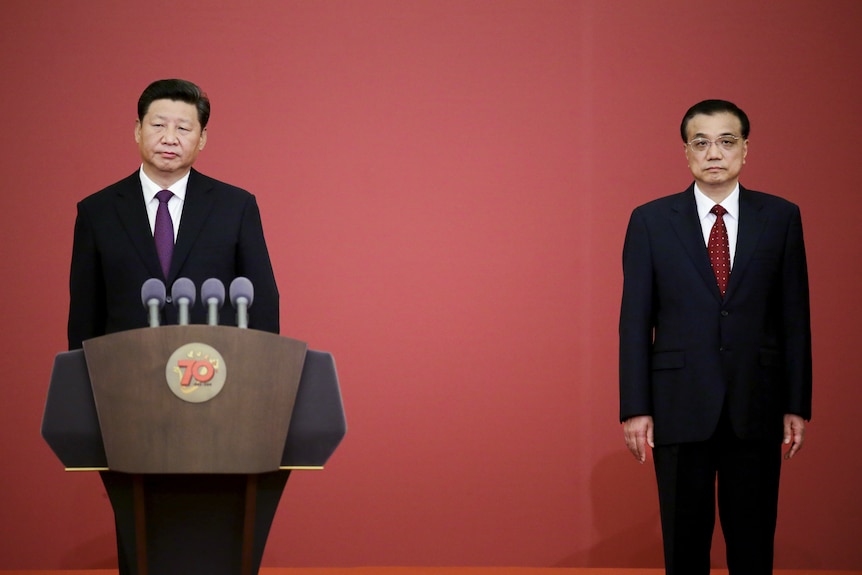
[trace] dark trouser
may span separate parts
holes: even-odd
[[[719,515],[726,546],[729,575],[772,575],[774,540],[777,515],[779,478],[781,463],[781,443],[774,441],[741,440],[735,436],[725,412],[713,437],[704,442],[659,446],[653,450],[659,494],[666,571],[667,575],[707,575],[710,570],[710,550],[715,520],[716,478]]]

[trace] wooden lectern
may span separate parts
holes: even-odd
[[[85,341],[83,350],[60,353],[55,359],[42,426],[42,435],[67,469],[100,470],[116,517],[120,575],[196,575],[250,575],[258,573],[265,543],[282,491],[292,469],[321,469],[345,435],[346,423],[334,363],[330,354],[307,349],[303,342],[260,331],[230,327],[194,325],[147,328],[121,332]]]

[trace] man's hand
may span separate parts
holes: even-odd
[[[798,415],[790,414],[784,414],[784,444],[790,446],[783,456],[785,460],[791,459],[802,447],[804,441],[805,423],[804,419]]]
[[[643,464],[646,460],[646,445],[653,449],[654,445],[654,424],[652,416],[636,416],[626,420],[623,424],[624,433],[626,445],[639,463]]]

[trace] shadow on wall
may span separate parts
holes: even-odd
[[[590,548],[563,558],[555,567],[623,567],[662,568],[663,556],[657,492],[653,465],[650,458],[645,465],[639,465],[627,450],[621,449],[602,459],[593,469],[591,477],[591,499],[594,522],[594,531],[599,542]]]

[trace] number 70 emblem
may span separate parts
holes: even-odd
[[[219,352],[209,345],[201,343],[189,343],[178,348],[170,357],[167,363],[165,372],[168,385],[173,393],[182,400],[194,403],[200,403],[210,400],[221,391],[225,383],[227,371],[224,359]]]

